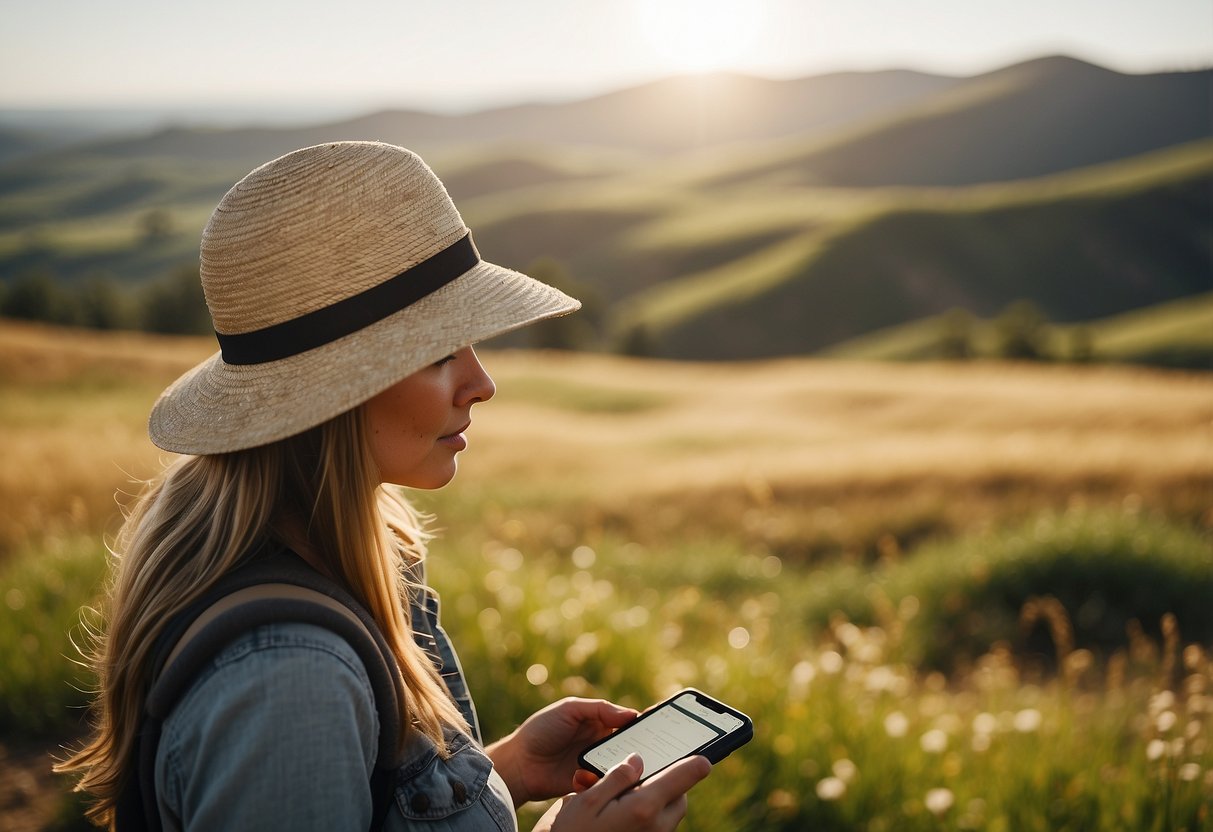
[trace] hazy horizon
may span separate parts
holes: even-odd
[[[642,85],[682,77],[698,77],[700,73],[671,72],[663,75],[576,94],[525,97],[489,102],[481,106],[447,107],[374,99],[363,101],[312,100],[308,101],[270,100],[251,102],[227,101],[115,103],[92,103],[79,105],[9,106],[0,103],[0,125],[20,129],[57,129],[92,134],[125,130],[170,127],[301,127],[329,121],[340,121],[389,110],[413,111],[456,116],[526,105],[554,105],[588,99]],[[705,75],[738,75],[778,81],[838,74],[890,71],[906,71],[953,77],[971,77],[1034,60],[1057,56],[1062,53],[1041,53],[994,65],[969,73],[934,72],[914,66],[891,66],[862,69],[843,68],[783,77],[731,69],[716,70]],[[1213,61],[1189,67],[1166,67],[1132,72],[1080,55],[1063,55],[1127,74],[1149,74],[1153,72],[1183,72],[1213,68]]]
[[[520,0],[511,4],[472,0],[450,7],[370,0],[346,4],[340,16],[313,0],[160,4],[145,0],[127,0],[118,7],[68,0],[55,4],[23,4],[7,9],[0,45],[0,109],[10,112],[80,110],[285,114],[290,111],[347,114],[389,108],[458,113],[518,104],[576,100],[678,74],[724,71],[774,78],[794,78],[838,72],[907,69],[943,75],[973,75],[1046,55],[1065,54],[1126,73],[1192,70],[1213,65],[1213,13],[1205,0],[1163,0],[1150,4],[1088,0],[1024,0],[1013,8],[978,6],[958,0],[924,0],[911,6],[891,0],[871,0],[856,4],[807,3],[800,0],[587,0],[574,6],[557,0]]]

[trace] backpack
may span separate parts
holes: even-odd
[[[392,774],[401,762],[397,743],[401,724],[400,704],[404,701],[403,685],[395,659],[372,617],[348,592],[287,549],[268,550],[219,580],[216,585],[171,619],[158,639],[152,655],[152,683],[145,702],[143,720],[125,783],[115,806],[116,829],[158,832],[162,829],[155,791],[154,768],[163,723],[205,665],[233,640],[257,626],[278,622],[304,622],[324,627],[345,639],[361,659],[371,683],[380,724],[376,764],[371,779],[373,810],[371,830],[381,828],[392,800]]]

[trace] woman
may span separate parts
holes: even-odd
[[[635,711],[597,700],[566,699],[535,714],[507,737],[483,749],[462,673],[437,620],[437,603],[417,578],[427,538],[409,504],[382,484],[438,489],[453,478],[473,405],[491,399],[495,388],[470,345],[534,321],[571,312],[579,303],[536,280],[480,260],[462,220],[436,176],[410,151],[380,143],[342,142],[298,150],[252,171],[223,197],[201,237],[201,277],[221,351],[170,385],[152,409],[148,430],[157,446],[183,455],[146,489],[124,525],[105,631],[94,658],[100,681],[95,734],[60,770],[82,772],[79,788],[98,797],[93,819],[113,824],[121,791],[130,781],[158,642],[170,622],[217,583],[273,552],[335,581],[365,609],[390,652],[403,688],[400,735],[388,738],[400,755],[384,829],[514,829],[517,805],[564,795],[536,827],[557,830],[672,829],[685,813],[685,792],[711,770],[704,758],[693,757],[634,788],[641,774],[637,756],[597,781],[575,767],[578,752],[633,717]],[[240,634],[197,673],[165,718],[154,758],[154,800],[149,811],[167,829],[366,829],[374,822],[371,780],[380,752],[375,700],[366,665],[343,637],[315,624],[279,621]]]

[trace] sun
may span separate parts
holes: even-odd
[[[637,0],[637,10],[642,31],[657,52],[673,70],[681,72],[711,72],[729,68],[748,57],[765,16],[764,2],[760,0]]]

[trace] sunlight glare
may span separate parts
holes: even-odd
[[[760,0],[637,0],[637,9],[644,34],[658,53],[673,69],[684,72],[710,72],[729,68],[739,61],[748,57],[765,17],[765,3]]]

